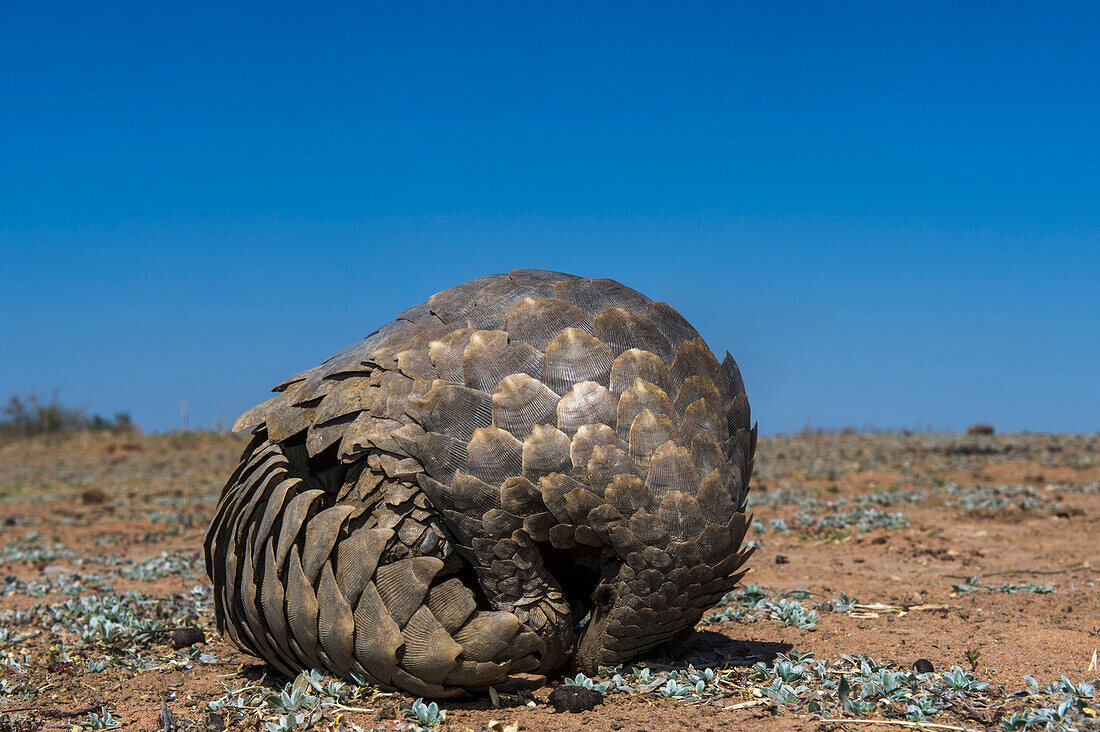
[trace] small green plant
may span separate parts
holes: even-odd
[[[775,594],[769,593],[756,582],[728,593],[719,600],[718,606],[732,605],[722,610],[710,613],[703,617],[703,622],[718,623],[734,621],[743,622],[754,622],[760,618],[755,612],[762,611],[773,620],[805,630],[813,629],[820,617],[815,610],[803,607],[799,601],[811,598],[812,594],[800,588]]]
[[[1056,589],[1051,585],[1042,585],[1032,582],[1021,584],[1006,583],[999,585],[982,585],[980,576],[970,576],[960,583],[952,585],[952,592],[958,595],[962,595],[981,590],[1011,594],[1027,592],[1038,594],[1050,594]]]
[[[661,696],[666,698],[683,697],[691,695],[693,691],[693,687],[689,684],[681,683],[676,680],[670,678],[664,686],[660,687],[659,692]]]
[[[292,714],[278,715],[277,720],[265,723],[265,732],[293,732],[299,728],[299,721],[296,715]]]
[[[802,702],[802,695],[807,691],[807,687],[802,685],[795,687],[785,683],[780,679],[775,679],[772,683],[756,690],[761,696],[772,700],[778,706],[783,706],[795,708],[799,706]]]
[[[952,585],[952,592],[959,595],[966,594],[980,589],[979,580],[980,582],[980,576],[972,576],[967,578],[960,583]]]
[[[960,668],[957,667],[950,672],[942,673],[942,680],[945,685],[951,689],[964,692],[975,691],[981,691],[989,687],[989,683],[976,681],[972,674],[965,672]]]
[[[797,601],[783,598],[769,606],[770,616],[786,625],[790,625],[802,630],[810,630],[814,628],[820,616],[814,610],[805,608]]]
[[[915,696],[912,700],[906,707],[906,718],[912,721],[928,721],[933,715],[942,710],[942,708],[932,697],[926,696]]]
[[[575,677],[565,679],[565,686],[579,686],[605,694],[610,686],[609,682],[597,682],[581,673],[577,673]]]
[[[120,721],[113,717],[109,710],[101,707],[101,714],[97,714],[93,712],[89,713],[89,719],[88,726],[93,730],[98,730],[115,729],[121,726]]]
[[[434,701],[426,705],[422,698],[418,698],[406,711],[406,717],[415,723],[418,727],[425,728],[437,728],[442,725],[446,718],[446,711],[439,708],[438,704]]]

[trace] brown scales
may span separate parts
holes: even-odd
[[[584,672],[624,661],[690,632],[704,610],[738,581],[750,551],[740,546],[748,526],[745,504],[756,441],[743,382],[732,356],[719,363],[696,332],[676,311],[612,280],[593,280],[538,270],[516,270],[459,285],[407,310],[365,340],[276,387],[277,395],[242,415],[234,429],[252,431],[253,439],[226,485],[205,541],[207,569],[214,584],[218,627],[240,647],[288,674],[315,667],[423,696],[446,697],[496,687],[534,685],[571,659]]]

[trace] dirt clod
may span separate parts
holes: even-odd
[[[597,705],[603,703],[604,696],[600,692],[580,686],[561,686],[553,690],[549,696],[549,701],[558,713],[565,712],[576,713],[593,709]]]
[[[96,505],[105,503],[107,499],[107,496],[104,490],[95,487],[84,490],[81,494],[81,500],[84,505]]]
[[[201,629],[193,627],[185,627],[174,630],[172,634],[172,643],[174,648],[179,649],[186,648],[205,641],[205,637],[204,633]]]

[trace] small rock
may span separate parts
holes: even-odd
[[[603,696],[600,692],[580,686],[561,686],[554,689],[549,696],[549,701],[557,712],[567,712],[576,713],[593,709],[596,705],[603,703]]]
[[[914,671],[919,674],[930,673],[934,671],[933,664],[928,660],[924,658],[921,658],[914,662]]]
[[[87,505],[98,505],[106,502],[107,496],[105,492],[99,488],[90,488],[85,490],[81,494],[81,502]]]
[[[789,562],[788,556],[784,555],[777,554],[775,558],[775,562],[777,565],[786,564]]]
[[[174,630],[172,634],[172,644],[175,649],[183,649],[205,641],[205,637],[204,633],[201,629],[193,627],[185,627]]]
[[[994,434],[994,428],[992,425],[981,423],[977,423],[969,426],[967,432],[969,435],[990,435]]]
[[[499,721],[495,720],[491,720],[482,728],[481,732],[518,732],[519,728],[518,722],[503,724]]]

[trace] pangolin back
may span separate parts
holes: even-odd
[[[214,583],[218,627],[238,646],[288,674],[312,667],[425,696],[447,697],[492,686],[535,684],[573,657],[583,670],[623,661],[690,631],[704,610],[736,583],[750,551],[740,548],[748,522],[744,505],[757,441],[741,376],[732,356],[720,363],[692,327],[674,310],[614,281],[536,270],[518,270],[457,285],[406,311],[356,345],[275,387],[276,395],[242,415],[233,427],[254,435],[226,486],[205,540],[207,570]]]

